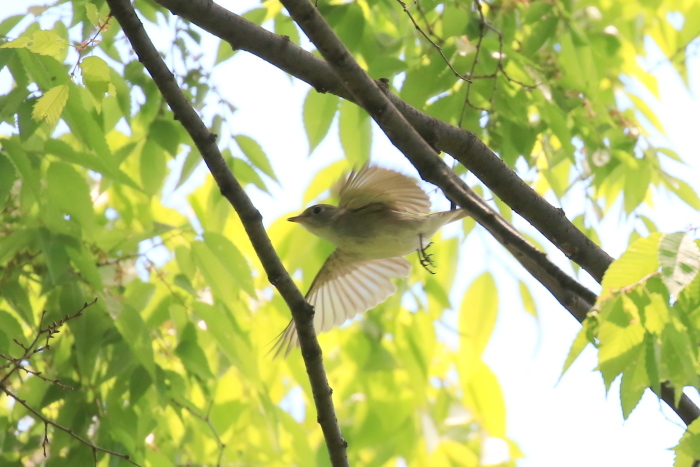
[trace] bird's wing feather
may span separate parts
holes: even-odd
[[[366,165],[358,171],[351,172],[339,190],[339,207],[350,210],[358,209],[373,203],[383,203],[395,210],[421,214],[429,214],[431,205],[428,195],[409,177],[395,171],[375,166]]]
[[[327,259],[314,280],[306,296],[307,300],[315,309],[314,326],[316,333],[325,332],[366,311],[373,308],[384,301],[397,290],[391,278],[407,278],[411,265],[406,259],[400,257],[366,260],[358,260],[337,250]],[[299,343],[293,319],[278,338],[271,351],[274,351],[275,357],[281,354],[285,356]]]

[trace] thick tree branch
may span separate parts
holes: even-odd
[[[321,352],[313,326],[313,312],[281,263],[262,224],[262,217],[229,169],[216,145],[216,136],[209,131],[185,97],[171,73],[148,37],[129,0],[108,0],[112,15],[116,17],[139,59],[149,72],[174,114],[188,132],[200,152],[222,193],[235,209],[264,268],[270,281],[278,290],[292,312],[299,338],[302,354],[310,381],[318,416],[318,421],[322,428],[333,466],[348,466],[346,451],[347,444],[343,438],[337,421],[331,395],[332,391],[329,385],[323,365]]]
[[[449,125],[418,110],[391,94],[387,93],[390,100],[418,132],[434,149],[448,153],[470,170],[493,192],[537,229],[568,257],[578,264],[599,282],[612,260],[610,256],[575,227],[565,216],[562,210],[554,207],[540,196],[471,132]],[[312,86],[320,92],[329,92],[359,104],[357,100],[333,71],[327,62],[302,49],[284,37],[274,34],[211,2],[204,0],[157,0],[160,4],[177,14],[230,43],[234,49],[246,50]]]

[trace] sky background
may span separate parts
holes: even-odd
[[[463,245],[462,261],[451,297],[456,307],[473,279],[488,269],[498,278],[500,309],[496,328],[484,358],[497,375],[505,394],[509,436],[517,442],[527,457],[517,465],[524,467],[577,466],[672,466],[673,448],[685,429],[679,419],[649,391],[627,421],[622,420],[617,381],[607,396],[599,373],[595,371],[597,354],[589,347],[560,381],[560,375],[564,360],[580,325],[494,241],[478,226]],[[239,51],[233,59],[211,70],[221,95],[238,109],[226,123],[232,133],[248,135],[260,142],[273,165],[282,185],[270,184],[271,196],[250,186],[247,191],[269,225],[279,217],[301,210],[303,191],[317,171],[343,156],[335,123],[323,143],[310,155],[301,117],[308,86],[255,57]],[[675,149],[690,167],[667,166],[698,189],[700,177],[697,136],[700,119],[700,61],[696,56],[689,64],[690,94],[670,66],[662,64],[652,55],[645,65],[660,79],[661,100],[647,100],[664,125],[665,135],[653,135],[654,144]],[[683,231],[689,226],[700,226],[700,215],[672,197],[660,194],[655,197],[655,209],[644,208],[663,232]],[[375,126],[372,151],[372,160],[416,177],[416,171]],[[612,214],[601,227],[604,250],[617,258],[626,246],[630,226],[618,216]],[[524,311],[517,292],[517,279],[525,280],[535,296],[539,317],[536,321]],[[186,192],[209,175],[201,166],[192,183],[167,198],[171,206],[181,206]],[[18,0],[3,3],[0,19],[25,11],[33,2]],[[257,4],[249,0],[231,0],[218,2],[235,13],[243,13]],[[546,244],[535,230],[518,218],[515,226]],[[558,251],[549,248],[550,257],[574,274]],[[0,75],[0,92],[7,93],[10,75],[4,70]],[[597,292],[597,286],[584,272],[579,279]],[[214,63],[212,46],[212,53],[203,57],[203,63]],[[570,218],[577,214],[575,205],[566,211]],[[648,98],[633,82],[629,87]],[[165,47],[169,38],[161,35],[158,39]],[[449,332],[441,332],[445,339],[454,339]]]

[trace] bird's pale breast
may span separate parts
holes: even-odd
[[[335,233],[333,241],[339,249],[347,253],[366,259],[375,259],[402,256],[408,255],[419,248],[419,236],[428,217],[413,214],[384,210],[366,212],[347,212],[340,216],[333,229]]]

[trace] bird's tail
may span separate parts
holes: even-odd
[[[462,209],[452,209],[454,210],[447,211],[431,214],[431,216],[437,216],[440,220],[440,225],[444,225],[455,221],[460,220],[470,215],[466,210]]]
[[[449,220],[445,223],[447,223],[463,219],[464,218],[469,216],[469,214],[466,210],[462,209],[453,209],[455,210],[447,211],[446,214],[451,214],[450,220]]]

